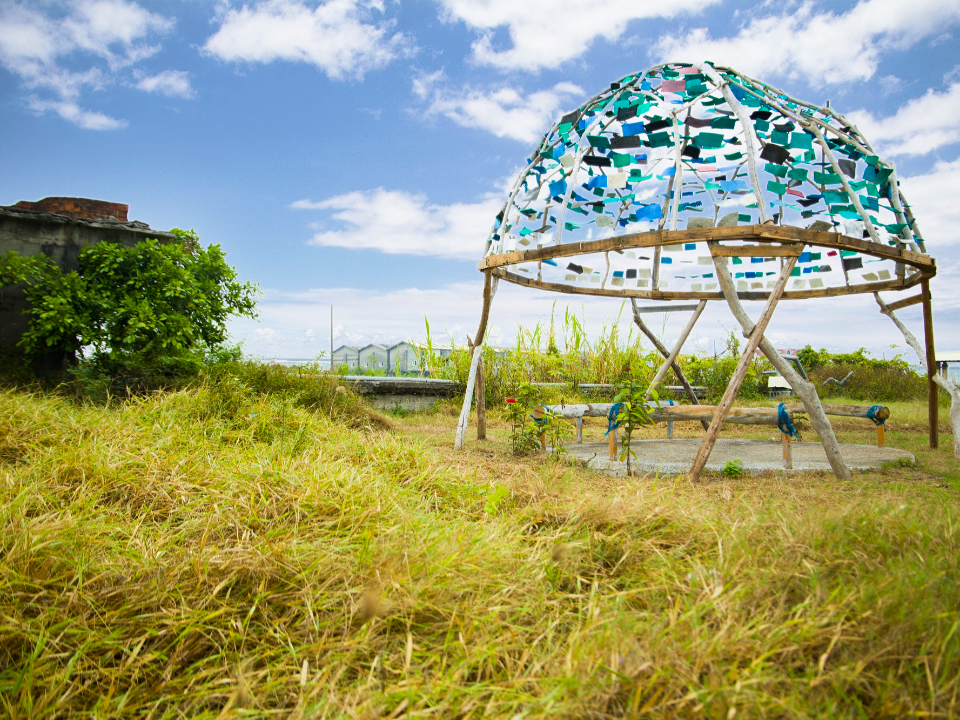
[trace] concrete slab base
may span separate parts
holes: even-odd
[[[719,439],[706,465],[707,470],[722,471],[727,462],[740,459],[746,472],[779,471],[790,472],[831,469],[821,444],[814,442],[794,442],[792,446],[793,471],[783,470],[782,446],[779,441],[768,441],[733,439]],[[685,474],[691,466],[701,443],[701,439],[658,439],[636,441],[632,443],[636,457],[632,462],[635,474],[657,473],[664,475]],[[842,452],[849,467],[856,470],[876,469],[886,462],[916,462],[912,454],[902,450],[865,445],[841,444]],[[608,442],[589,442],[580,444],[570,444],[563,446],[569,455],[584,463],[590,468],[615,476],[626,476],[626,462],[609,461]]]

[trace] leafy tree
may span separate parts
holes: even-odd
[[[238,282],[236,271],[226,263],[225,255],[218,245],[201,248],[196,232],[174,229],[178,242],[162,243],[150,238],[130,248],[106,241],[79,250],[77,271],[64,272],[45,256],[24,257],[10,251],[0,259],[0,284],[22,283],[29,303],[30,326],[19,343],[28,355],[36,356],[48,353],[78,354],[90,358],[99,369],[109,374],[180,374],[197,369],[204,354],[218,349],[227,339],[226,320],[233,315],[255,317],[256,285]]]

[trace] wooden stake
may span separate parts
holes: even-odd
[[[581,416],[576,418],[577,437],[576,442],[581,445],[583,441],[582,433],[582,429],[583,417]]]
[[[792,440],[791,436],[785,433],[781,432],[783,450],[784,470],[793,470],[792,453]]]
[[[611,428],[608,434],[609,452],[609,458],[612,462],[617,458],[617,428]]]
[[[877,426],[878,448],[885,448],[885,424],[881,424]]]
[[[933,449],[938,448],[938,432],[939,428],[938,411],[938,391],[934,378],[937,374],[934,341],[934,333],[930,290],[928,280],[924,280],[921,285],[925,343],[927,374],[928,380],[928,413],[929,435],[929,447]]]
[[[640,315],[640,311],[635,300],[631,299],[632,304],[634,320],[640,330],[651,342],[661,355],[665,358],[669,357],[669,351],[643,321]],[[672,368],[682,386],[691,404],[698,405],[699,401],[693,389],[686,378],[678,362],[675,360],[672,364]],[[700,421],[705,431],[710,425],[705,421]],[[684,310],[691,309],[695,309],[700,306],[682,306]]]
[[[688,476],[692,482],[697,482],[716,442],[719,431],[727,414],[734,402],[768,324],[788,280],[792,270],[797,261],[797,257],[790,257],[786,261],[775,286],[771,292],[758,321],[754,326],[733,374],[697,454]],[[715,262],[719,262],[721,258],[715,258]],[[722,271],[718,266],[718,276]],[[722,272],[726,272],[725,265]]]

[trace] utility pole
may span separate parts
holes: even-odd
[[[334,358],[333,360],[334,343],[333,336],[334,338],[333,310],[333,306],[331,303],[330,314],[330,367],[331,373],[334,369]]]

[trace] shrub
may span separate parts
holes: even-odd
[[[819,394],[824,397],[841,397],[864,402],[886,402],[906,400],[924,400],[927,396],[927,381],[925,375],[916,372],[900,354],[891,359],[880,359],[869,357],[864,347],[850,353],[832,353],[824,349],[817,351],[807,346],[797,355],[807,369],[810,379],[817,385]],[[831,378],[844,383],[827,382]]]
[[[10,251],[0,259],[0,284],[23,283],[29,306],[30,324],[19,344],[30,357],[56,353],[84,358],[89,363],[83,372],[94,378],[174,378],[198,374],[205,354],[215,351],[226,341],[226,320],[231,316],[255,317],[256,285],[239,282],[218,245],[202,248],[194,231],[174,230],[178,242],[162,243],[150,238],[130,248],[106,241],[79,250],[77,271],[65,272],[45,256],[21,256]]]
[[[716,403],[721,399],[737,366],[741,352],[741,342],[735,332],[731,331],[726,341],[726,350],[723,354],[685,356],[682,361],[682,367],[690,384],[707,387],[706,398],[707,402]],[[738,398],[749,399],[759,399],[767,396],[765,369],[768,365],[766,359],[756,358],[750,363],[744,380],[738,393]]]
[[[823,397],[840,397],[869,403],[908,400],[924,400],[927,396],[927,378],[908,367],[836,364],[828,366],[821,366],[809,371],[809,377],[817,385],[818,393]],[[854,373],[843,384],[826,382],[830,377],[839,381],[843,380],[850,372]]]

